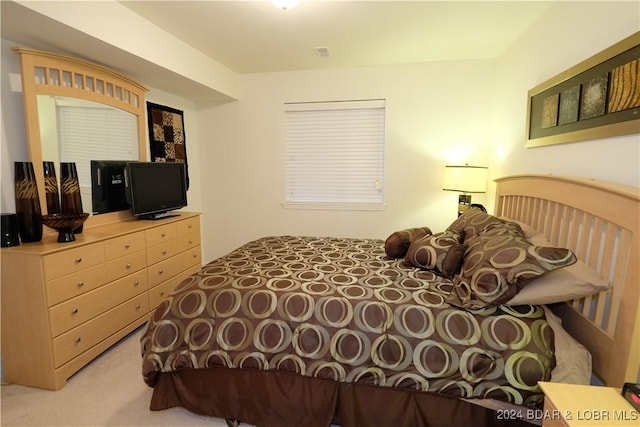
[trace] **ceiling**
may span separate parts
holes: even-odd
[[[256,73],[321,68],[352,67],[440,61],[495,58],[503,52],[549,8],[552,2],[538,1],[386,1],[302,0],[294,9],[280,10],[266,0],[237,0],[233,1],[119,1],[123,5],[237,73]],[[319,56],[313,48],[328,48],[329,56]]]
[[[298,6],[289,10],[278,9],[267,0],[236,0],[232,1],[204,0],[192,1],[144,0],[140,1],[118,1],[122,5],[238,74],[329,68],[361,67],[425,62],[496,58],[517,40],[555,2],[551,1],[446,1],[302,0]],[[55,20],[13,1],[0,0],[2,38],[33,48],[77,56],[105,65],[149,86],[192,99],[229,100],[227,96],[191,79]],[[319,56],[316,51],[318,47],[328,50],[329,56]],[[49,0],[60,3],[61,8],[69,7],[69,1]]]

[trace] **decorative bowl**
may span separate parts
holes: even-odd
[[[76,241],[75,240],[74,230],[81,226],[89,216],[89,213],[59,213],[55,214],[43,215],[42,220],[43,224],[59,232],[57,241],[61,243]]]

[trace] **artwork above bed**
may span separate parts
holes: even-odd
[[[640,133],[640,43],[640,32],[637,32],[610,47],[531,89],[528,94],[526,147],[533,147],[636,133]]]

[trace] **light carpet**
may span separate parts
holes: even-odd
[[[194,426],[227,427],[226,423],[223,419],[201,416],[190,412],[182,408],[174,408],[162,411],[150,411],[149,407],[152,391],[143,381],[141,372],[140,337],[143,329],[140,327],[70,378],[66,386],[58,391],[50,391],[15,385],[1,385],[1,408],[0,423],[3,427],[8,426]],[[241,427],[249,426],[242,422]]]

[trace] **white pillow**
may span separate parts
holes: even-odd
[[[509,305],[519,305],[526,304],[541,305],[573,300],[595,294],[610,288],[610,283],[592,268],[579,260],[573,265],[546,273],[530,282],[517,294],[504,304]],[[531,243],[537,246],[554,246],[546,240],[542,234],[538,234],[527,239]]]
[[[592,369],[592,356],[586,348],[569,335],[567,331],[561,326],[561,319],[554,315],[552,311],[546,307],[543,307],[547,321],[554,333],[554,353],[556,360],[556,366],[551,373],[551,381],[554,382],[589,385],[591,381]]]

